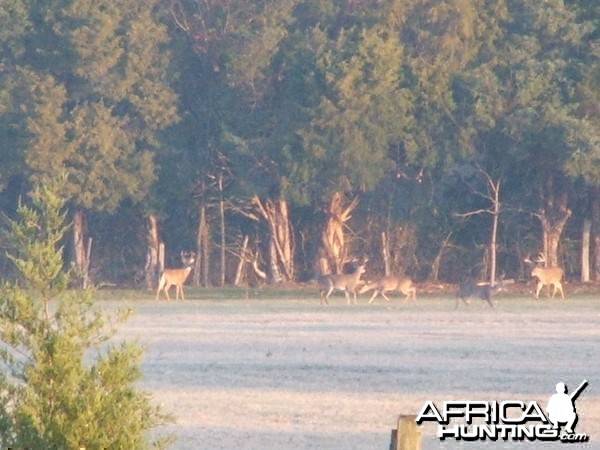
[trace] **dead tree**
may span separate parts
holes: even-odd
[[[263,202],[258,196],[254,196],[252,202],[255,206],[261,218],[266,222],[268,229],[268,251],[269,277],[271,282],[278,282],[284,279],[291,282],[294,278],[294,250],[295,246],[294,241],[293,230],[289,215],[288,201],[282,198],[276,199],[268,199]]]
[[[552,177],[548,177],[546,181],[544,197],[544,207],[534,214],[540,221],[542,228],[542,235],[543,253],[547,266],[560,266],[558,259],[558,253],[561,236],[565,226],[572,213],[568,206],[568,195],[566,191],[556,195],[554,191],[554,181]]]
[[[147,239],[146,262],[144,270],[144,275],[146,287],[147,289],[152,290],[157,286],[160,269],[159,249],[160,245],[158,218],[155,214],[152,213],[148,215],[147,222]]]
[[[492,217],[492,223],[490,235],[489,248],[489,282],[491,286],[495,285],[495,280],[497,257],[497,237],[499,217],[501,210],[500,196],[501,186],[501,179],[494,180],[491,175],[480,167],[478,167],[478,173],[482,176],[485,181],[486,187],[485,193],[469,183],[467,183],[475,194],[489,201],[490,207],[462,213],[457,213],[456,217],[466,218],[474,215],[485,214],[490,214]]]
[[[323,231],[321,237],[321,246],[318,257],[318,264],[321,274],[334,274],[341,273],[347,256],[347,247],[344,232],[345,223],[350,219],[352,212],[358,204],[358,198],[354,198],[349,205],[344,206],[344,197],[342,193],[336,191],[333,195],[327,207],[326,213],[327,215]]]

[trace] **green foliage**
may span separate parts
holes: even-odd
[[[64,193],[81,207],[98,210],[114,211],[123,199],[143,200],[155,179],[153,156],[159,146],[158,133],[177,121],[176,95],[168,84],[173,74],[169,72],[170,53],[166,46],[169,41],[166,26],[160,22],[159,1],[131,0],[105,3],[88,0],[73,2],[56,1],[42,4],[29,0],[13,0],[0,6],[0,137],[0,152],[11,155],[8,159],[21,174],[35,182],[64,170],[69,174]]]
[[[7,0],[0,3],[0,188],[24,192],[27,183],[65,170],[69,177],[63,193],[77,206],[94,210],[108,220],[129,199],[156,208],[171,239],[181,239],[172,246],[188,246],[194,239],[194,200],[209,206],[222,193],[227,200],[281,195],[310,214],[333,191],[372,192],[398,216],[423,209],[436,215],[425,219],[412,215],[422,228],[448,229],[452,213],[472,206],[460,185],[462,176],[476,166],[506,180],[504,202],[514,211],[537,211],[545,180],[563,179],[567,190],[581,197],[572,204],[585,204],[576,183],[592,186],[600,184],[600,47],[600,5],[594,0],[383,0],[379,2],[335,0],[211,0],[201,1],[121,0],[112,2]],[[389,193],[417,180],[418,201],[404,196],[392,204]],[[521,229],[532,229],[528,214],[515,215]],[[215,180],[218,174],[227,174],[224,192],[217,191]],[[15,194],[0,197],[0,205],[13,209]],[[122,265],[135,272],[138,259],[133,257]]]
[[[151,404],[149,395],[137,389],[134,384],[141,378],[140,363],[143,351],[138,345],[130,343],[113,344],[112,340],[116,325],[128,318],[127,310],[108,315],[95,308],[92,299],[93,291],[70,291],[67,286],[72,279],[71,272],[63,270],[61,240],[67,228],[63,211],[65,200],[59,194],[66,180],[62,179],[37,188],[32,196],[32,206],[19,205],[19,221],[11,221],[7,236],[13,247],[10,257],[20,272],[23,284],[6,284],[0,292],[0,361],[5,368],[0,376],[0,446],[4,448],[41,448],[50,449],[83,448],[91,449],[164,447],[169,439],[162,438],[151,444],[145,434],[151,429],[169,421],[170,417]]]
[[[301,133],[305,148],[310,157],[295,163],[311,166],[313,170],[313,181],[319,184],[322,195],[328,196],[334,191],[349,191],[359,189],[373,189],[391,165],[391,161],[387,158],[389,148],[394,145],[404,145],[411,104],[411,95],[402,86],[403,49],[395,34],[384,27],[376,26],[362,31],[350,30],[341,34],[330,49],[321,55],[318,65],[328,83],[328,89],[322,91],[321,103],[307,131]]]

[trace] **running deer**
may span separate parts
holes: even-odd
[[[386,296],[386,292],[398,291],[406,296],[404,300],[412,299],[416,301],[416,290],[411,279],[410,278],[388,275],[373,283],[369,283],[360,289],[359,293],[363,293],[374,289],[374,292],[368,303],[371,304],[378,295],[381,295],[385,300],[390,301],[390,299]]]
[[[460,284],[456,299],[455,309],[457,309],[459,304],[459,300],[462,300],[465,304],[469,303],[468,298],[477,298],[485,301],[494,309],[494,304],[492,300],[493,295],[498,292],[505,289],[504,276],[502,276],[497,284],[493,286],[489,284],[479,284],[469,281],[464,282]]]
[[[366,260],[361,264],[356,266],[356,268],[352,273],[346,274],[332,274],[321,276],[318,281],[321,286],[320,292],[321,296],[320,304],[323,304],[323,300],[328,305],[328,299],[334,290],[343,290],[348,304],[350,304],[350,293],[353,293],[353,300],[356,305],[357,301],[356,299],[357,295],[356,289],[361,282],[360,278],[365,271]]]
[[[535,261],[531,261],[529,257],[525,258],[524,262],[532,266],[531,277],[533,278],[537,278],[537,283],[535,297],[537,299],[539,298],[539,294],[544,285],[548,285],[547,293],[550,298],[550,286],[553,286],[552,298],[555,298],[556,291],[560,290],[562,299],[565,299],[562,284],[562,280],[564,276],[564,272],[562,268],[554,266],[555,267],[545,267],[541,266],[547,261],[541,252]]]
[[[181,251],[181,259],[184,267],[177,269],[164,269],[159,281],[159,283],[156,295],[156,300],[159,299],[160,290],[164,290],[168,300],[170,300],[169,294],[168,292],[171,286],[176,286],[176,300],[178,300],[181,293],[181,300],[185,300],[184,295],[183,286],[185,282],[192,270],[192,267],[195,261],[195,254],[192,252],[185,252]]]

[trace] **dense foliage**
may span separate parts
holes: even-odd
[[[279,270],[301,280],[313,276],[326,221],[332,221],[330,200],[340,192],[348,205],[357,197],[359,205],[339,223],[347,235],[348,256],[371,256],[370,271],[383,271],[382,242],[386,242],[393,272],[408,272],[419,279],[438,278],[455,281],[471,275],[486,276],[489,266],[493,201],[491,185],[499,188],[498,267],[509,276],[523,276],[522,257],[544,251],[572,277],[580,274],[581,232],[588,220],[592,225],[592,278],[600,278],[600,5],[590,0],[273,0],[250,2],[237,0],[163,1],[120,0],[116,2],[53,0],[42,5],[32,0],[11,0],[0,3],[0,207],[11,216],[19,197],[41,178],[65,170],[69,179],[64,192],[71,210],[85,210],[89,235],[93,236],[92,279],[132,285],[144,270],[147,241],[145,219],[151,214],[159,217],[161,237],[167,244],[167,264],[174,264],[181,249],[203,251],[203,282],[233,281],[240,254],[256,268],[278,270],[274,262],[279,251]],[[270,212],[259,205],[280,205]],[[285,259],[291,251],[295,265]]]

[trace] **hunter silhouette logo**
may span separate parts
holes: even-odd
[[[567,388],[565,384],[561,382],[556,384],[556,394],[552,395],[547,406],[548,418],[552,423],[554,428],[558,429],[560,423],[566,423],[565,432],[571,435],[575,434],[573,430],[578,418],[574,402],[579,395],[588,385],[588,381],[584,380],[575,391],[572,395],[567,395]]]
[[[420,425],[424,422],[437,422],[437,436],[440,440],[451,439],[468,441],[485,440],[543,441],[586,442],[590,439],[587,434],[573,432],[578,419],[574,401],[589,384],[585,379],[572,394],[568,394],[567,386],[562,382],[556,384],[556,393],[551,396],[545,410],[535,401],[526,402],[518,400],[496,401],[445,401],[441,408],[431,401],[426,402],[416,419],[416,423]],[[561,425],[565,426],[561,432]]]

